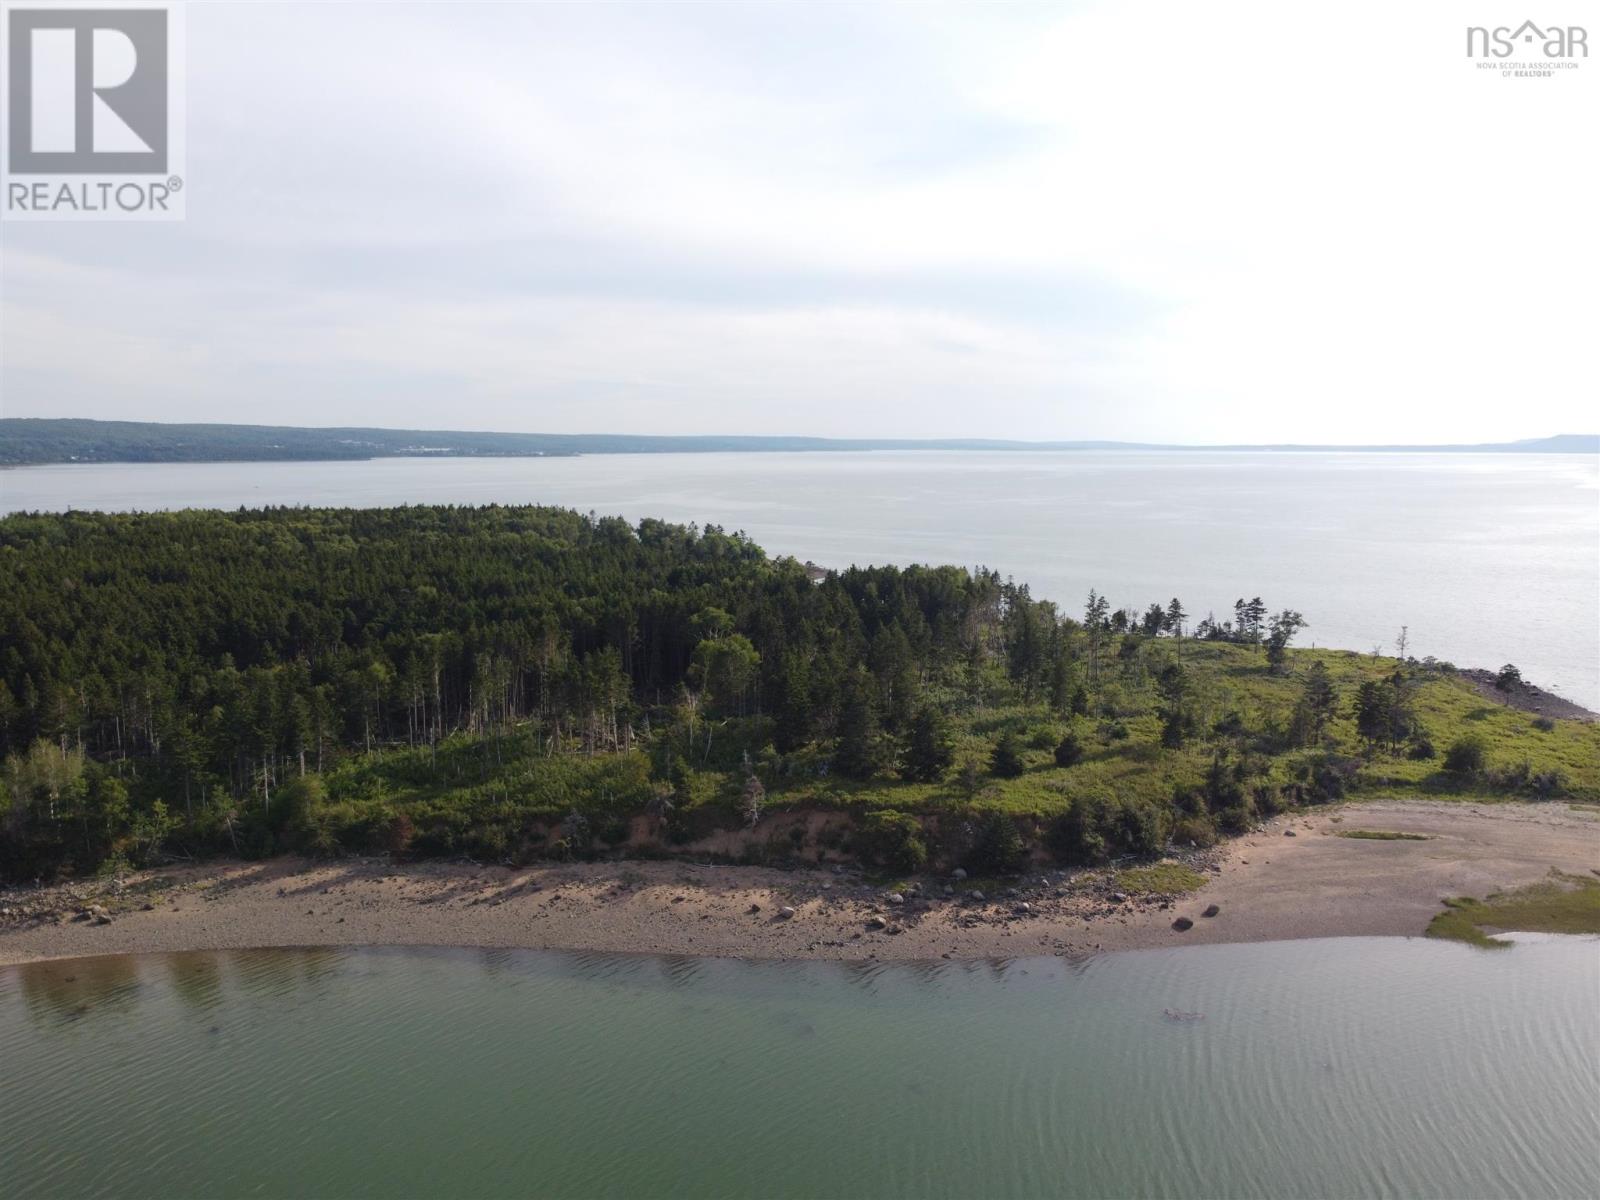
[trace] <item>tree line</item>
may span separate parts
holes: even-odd
[[[1096,591],[1076,618],[992,571],[942,567],[852,567],[816,581],[793,559],[772,559],[742,534],[646,520],[637,524],[547,507],[440,507],[363,510],[284,508],[144,514],[13,515],[0,522],[0,751],[10,762],[9,846],[14,859],[97,853],[118,836],[153,837],[217,795],[270,814],[275,792],[352,754],[401,745],[433,755],[454,734],[474,734],[493,755],[508,729],[531,730],[545,753],[593,756],[667,744],[665,731],[695,719],[756,720],[778,753],[824,745],[827,769],[852,778],[938,779],[951,765],[949,713],[1000,702],[1045,703],[1063,714],[1084,713],[1113,655],[1126,662],[1142,642],[1186,633],[1182,602],[1116,610]],[[1304,621],[1243,600],[1232,622],[1203,621],[1195,634],[1283,649]],[[1195,724],[1181,667],[1161,676],[1165,740],[1178,746]]]

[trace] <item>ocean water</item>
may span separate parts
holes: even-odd
[[[20,1197],[317,1196],[808,1197],[1572,1197],[1600,1195],[1600,1029],[1594,1006],[1600,949],[1595,940],[1544,936],[1495,952],[1419,939],[1342,939],[1145,951],[1089,959],[917,964],[788,963],[508,951],[300,949],[79,959],[0,971],[0,1195]]]
[[[1515,662],[1529,679],[1591,708],[1600,708],[1600,459],[1583,455],[1136,452],[1006,453],[910,451],[857,453],[598,455],[573,458],[393,460],[341,463],[78,465],[0,471],[0,511],[428,503],[542,503],[637,519],[650,516],[744,530],[770,550],[835,567],[869,563],[948,562],[999,569],[1076,614],[1091,587],[1138,608],[1179,596],[1193,617],[1230,615],[1234,599],[1260,595],[1269,606],[1299,609],[1311,622],[1302,639],[1322,646],[1393,652],[1400,628],[1409,627],[1409,652],[1482,668]]]

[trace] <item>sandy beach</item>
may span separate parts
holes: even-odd
[[[1551,871],[1600,871],[1600,812],[1557,804],[1464,804],[1378,801],[1282,816],[1245,837],[1183,860],[1207,877],[1204,887],[1177,897],[1123,895],[1113,872],[1040,870],[1024,879],[995,883],[928,876],[898,891],[848,870],[778,870],[671,862],[544,864],[518,869],[439,862],[399,865],[383,860],[224,862],[138,873],[123,879],[0,892],[0,964],[89,955],[274,946],[396,944],[571,949],[773,959],[961,959],[1098,952],[1195,943],[1421,933],[1446,896],[1483,894],[1540,880]],[[1416,834],[1424,840],[1373,840],[1337,836],[1355,829]],[[967,895],[974,885],[991,889],[980,899]],[[1173,927],[1180,916],[1194,922],[1186,931]]]

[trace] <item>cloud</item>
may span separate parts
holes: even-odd
[[[1500,19],[1482,4],[1348,5],[1334,15],[1272,4],[1139,6],[194,5],[189,14],[190,219],[178,225],[6,225],[2,231],[0,380],[6,414],[534,429],[1341,441],[1524,436],[1591,425],[1597,372],[1584,347],[1595,325],[1597,171],[1581,118],[1595,107],[1595,67],[1550,80],[1489,79],[1463,57],[1465,24]]]

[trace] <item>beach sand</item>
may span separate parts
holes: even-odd
[[[964,897],[975,882],[928,876],[899,904],[858,873],[700,865],[675,861],[551,864],[512,868],[436,862],[397,865],[381,859],[233,861],[141,872],[120,880],[0,891],[0,965],[71,956],[275,946],[394,944],[568,949],[770,959],[963,959],[1068,954],[1190,944],[1359,935],[1420,935],[1446,896],[1483,894],[1540,880],[1553,869],[1586,873],[1600,869],[1600,812],[1555,803],[1537,805],[1374,801],[1305,811],[1274,819],[1249,835],[1185,858],[1209,880],[1198,890],[1176,898],[1113,898],[1119,887],[1111,873],[1037,869],[1024,879],[979,883],[988,893],[981,902]],[[1381,841],[1336,836],[1354,829],[1415,833],[1427,840]],[[104,906],[103,919],[82,915],[92,905]],[[1179,916],[1194,921],[1185,932],[1172,927]]]

